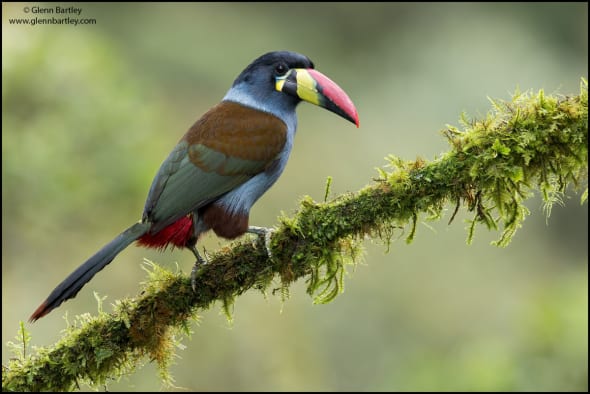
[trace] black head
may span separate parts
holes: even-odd
[[[297,68],[313,69],[315,64],[307,57],[299,53],[288,51],[273,51],[265,54],[256,59],[242,71],[242,73],[237,77],[232,86],[235,86],[243,82],[257,85],[264,84],[264,80],[268,83],[268,87],[274,91],[275,77],[286,74],[290,69]]]

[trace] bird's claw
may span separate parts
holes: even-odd
[[[254,226],[250,226],[247,231],[249,233],[255,234],[264,239],[264,243],[267,254],[270,260],[272,258],[271,245],[271,239],[274,229],[270,228],[260,227]]]
[[[195,255],[196,259],[195,263],[191,271],[191,285],[193,292],[196,292],[196,282],[198,278],[202,272],[201,268],[206,264],[207,264],[207,260],[202,257],[198,252],[195,246],[193,246],[190,248],[194,255]]]
[[[202,272],[202,267],[207,264],[207,260],[201,256],[194,245],[189,247],[189,248],[193,253],[195,255],[196,259],[195,263],[191,271],[191,286],[194,292],[196,292],[196,283],[198,278]],[[255,234],[264,239],[264,243],[267,254],[270,260],[272,259],[271,244],[271,239],[274,229],[254,226],[250,226],[247,231],[249,233]]]

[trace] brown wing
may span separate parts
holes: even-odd
[[[287,132],[286,124],[275,116],[231,102],[222,102],[208,112],[192,126],[162,165],[152,184],[143,215],[155,223],[151,232],[155,232],[185,215],[213,201],[267,168],[285,147]]]

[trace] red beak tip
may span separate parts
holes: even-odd
[[[360,128],[360,121],[358,115],[358,114],[355,109],[353,115],[349,118],[351,118],[350,120],[355,124],[357,128]]]

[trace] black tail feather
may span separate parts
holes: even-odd
[[[76,296],[76,295],[85,284],[91,280],[93,276],[101,270],[107,265],[124,249],[130,244],[146,233],[149,228],[149,224],[145,223],[136,223],[118,236],[100,250],[81,265],[56,287],[47,298],[35,311],[29,319],[31,323],[46,315],[65,301]]]

